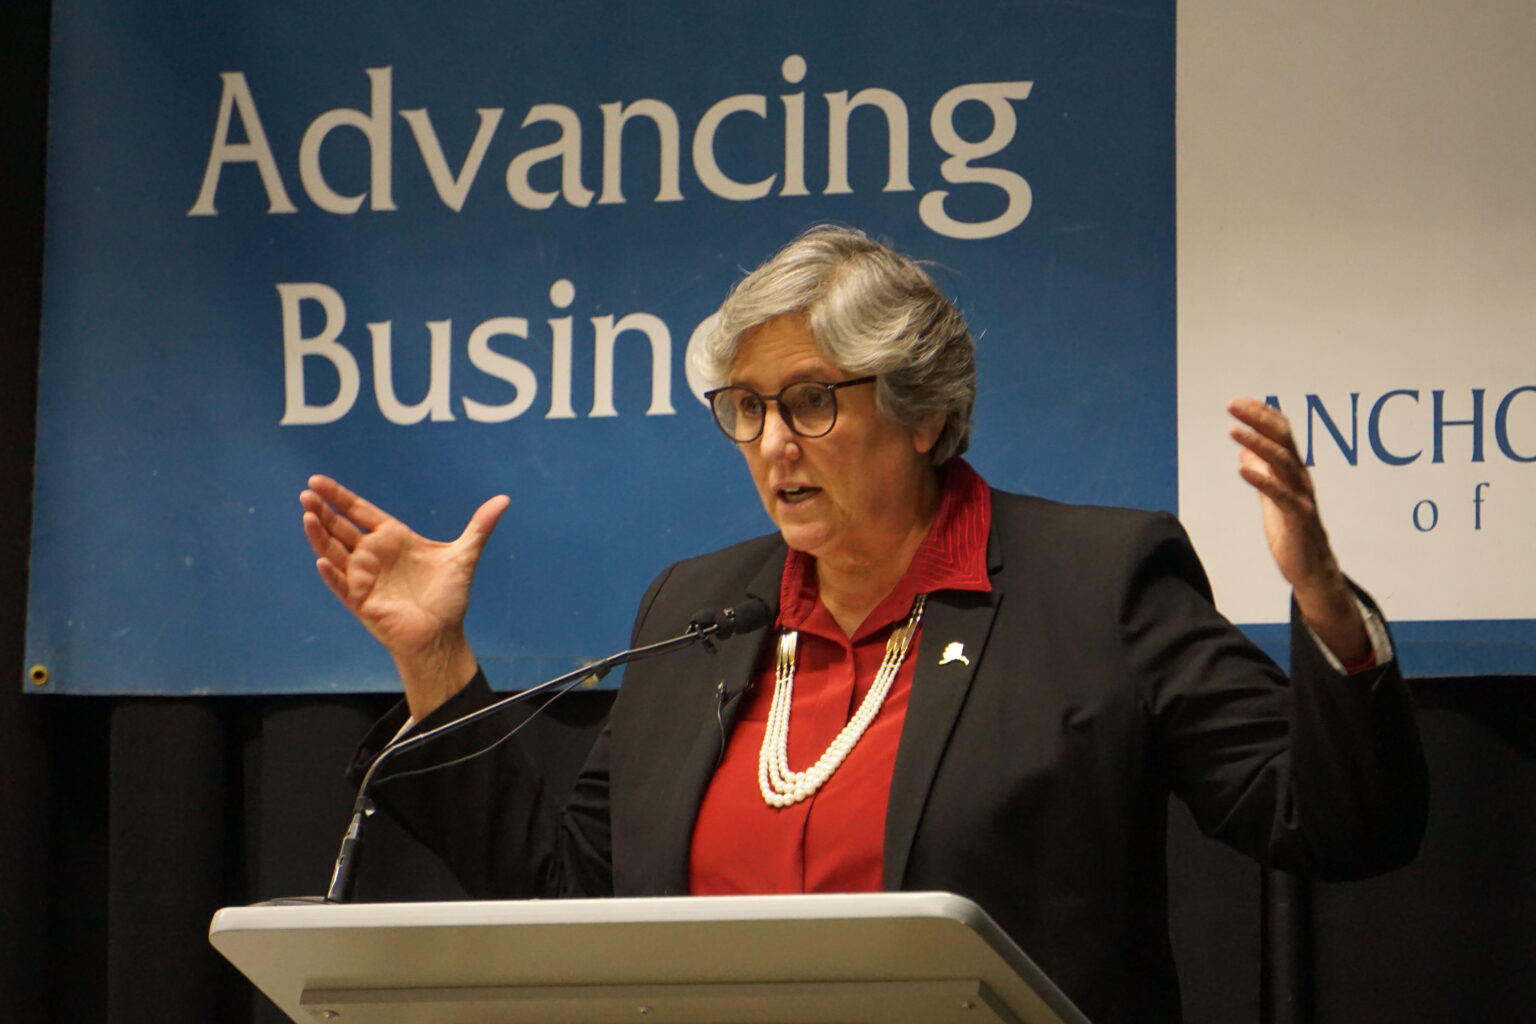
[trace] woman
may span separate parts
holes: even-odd
[[[1206,831],[1265,862],[1325,877],[1354,877],[1406,863],[1422,835],[1426,782],[1410,704],[1381,623],[1336,566],[1285,419],[1252,399],[1232,402],[1242,475],[1260,494],[1271,551],[1295,594],[1291,681],[1213,609],[1205,576],[1180,526],[1168,515],[1071,506],[992,491],[963,460],[975,387],[973,345],[963,320],[916,264],[851,230],[812,229],[736,286],[700,368],[723,385],[709,395],[717,424],[739,447],[776,533],[669,567],[640,603],[635,643],[678,633],[692,610],[762,599],[775,628],[632,666],[586,767],[568,799],[552,799],[515,741],[482,758],[381,788],[380,801],[446,858],[471,894],[490,897],[908,889],[955,891],[978,901],[1093,1020],[1176,1021],[1180,1010],[1166,924],[1164,833],[1168,793],[1184,798]],[[429,542],[333,481],[317,476],[300,500],[321,578],[395,656],[411,718],[431,726],[492,700],[461,629],[474,564],[508,499],[492,498],[452,544]],[[489,745],[505,728],[488,723],[422,759],[436,762]],[[407,722],[404,708],[381,722],[365,743],[362,764]]]

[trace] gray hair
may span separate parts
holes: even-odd
[[[699,375],[715,384],[726,382],[744,334],[784,314],[804,317],[821,356],[852,376],[878,375],[877,408],[895,422],[911,429],[936,412],[944,416],[944,424],[930,457],[936,466],[964,452],[968,446],[976,387],[974,344],[963,317],[917,263],[852,228],[823,225],[805,231],[736,285],[718,310],[715,330],[690,354]]]

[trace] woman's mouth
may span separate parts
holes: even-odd
[[[776,489],[776,495],[780,500],[790,504],[797,504],[810,499],[821,492],[820,488],[805,486],[795,486]]]

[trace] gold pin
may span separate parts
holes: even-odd
[[[950,642],[945,648],[939,661],[940,666],[957,661],[967,666],[970,664],[969,659],[965,656],[963,644],[959,642]]]

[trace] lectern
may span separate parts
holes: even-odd
[[[363,904],[270,904],[220,909],[209,927],[211,943],[296,1022],[347,1024],[973,1024],[1087,1024],[1086,1019],[975,903],[947,892],[871,894]]]

